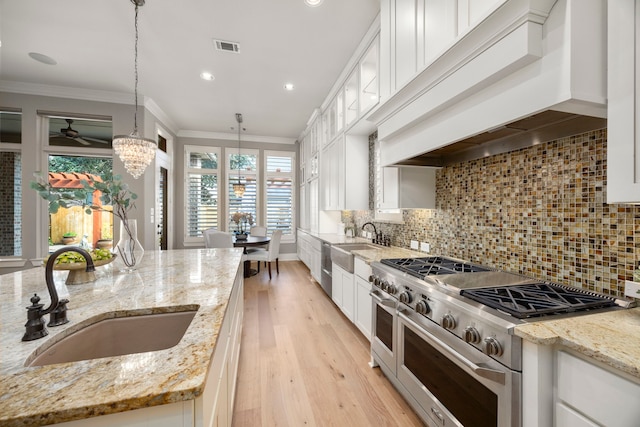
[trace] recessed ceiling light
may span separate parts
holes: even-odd
[[[284,87],[287,91],[291,91],[294,90],[294,85],[291,83],[286,83],[284,86]]]
[[[56,65],[57,61],[50,57],[46,55],[34,52],[31,52],[27,54],[33,59],[39,62],[49,65]]]
[[[305,0],[305,2],[308,6],[312,7],[316,7],[320,5],[321,4],[323,0]]]
[[[200,76],[203,80],[212,81],[215,79],[214,75],[208,72],[202,72],[200,75]]]

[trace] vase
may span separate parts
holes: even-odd
[[[124,272],[131,272],[138,268],[144,254],[144,250],[137,237],[137,220],[133,219],[129,219],[120,221],[120,237],[118,242],[115,246],[115,252],[119,255],[120,263],[124,265],[120,270]]]

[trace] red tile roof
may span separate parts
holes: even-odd
[[[49,184],[54,188],[65,188],[70,189],[83,187],[82,181],[94,182],[92,181],[102,182],[101,177],[96,175],[83,173],[49,173]]]

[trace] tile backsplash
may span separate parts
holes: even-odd
[[[536,278],[619,296],[623,296],[624,280],[629,280],[640,256],[640,207],[629,205],[606,205],[606,129],[556,140],[520,150],[447,166],[438,171],[436,186],[436,210],[403,210],[404,224],[375,223],[379,231],[391,236],[393,245],[410,248],[410,239],[431,243],[431,254],[452,256]],[[357,228],[373,218],[373,211],[344,211],[342,220],[347,224],[354,223]]]

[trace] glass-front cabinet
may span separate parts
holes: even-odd
[[[378,103],[379,99],[379,84],[378,73],[379,51],[379,37],[376,37],[363,57],[359,65],[360,82],[359,97],[360,99],[359,106],[360,116],[369,111],[372,107]]]
[[[345,127],[347,128],[357,120],[358,116],[359,109],[358,104],[358,74],[355,70],[350,76],[346,83],[344,91],[345,103]]]

